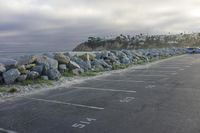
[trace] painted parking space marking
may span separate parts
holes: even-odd
[[[96,121],[96,119],[92,118],[87,118],[85,119],[73,124],[72,127],[75,128],[80,128],[80,129],[84,128],[89,125]]]
[[[190,66],[184,66],[187,68],[192,67]]]
[[[168,77],[168,75],[163,75],[159,74],[157,75],[145,74],[137,74],[139,75],[134,75],[134,77],[140,76],[143,77]],[[130,75],[129,77],[131,77]]]
[[[118,92],[131,93],[136,93],[136,91],[128,90],[123,90],[109,89],[100,88],[86,87],[71,87],[77,89],[90,90],[104,91]]]
[[[165,70],[159,71],[160,70],[156,71],[157,70],[151,72],[156,72],[165,73],[165,72],[168,73],[172,73],[177,71],[163,71]],[[152,71],[148,71],[150,72]]]
[[[114,82],[129,82],[142,83],[146,82],[147,81],[142,81],[128,80],[109,80],[105,79],[107,80],[103,79],[92,79],[95,80],[101,81]]]
[[[136,98],[133,97],[127,97],[119,101],[122,103],[126,103],[130,102]]]
[[[173,66],[178,65],[176,66],[180,65],[183,66],[184,65],[188,65],[188,64],[176,63],[168,63],[166,64],[159,64],[162,65],[175,65]]]
[[[165,73],[165,72],[168,73],[172,73],[177,71],[173,70],[175,71],[163,70],[149,69],[145,69],[147,70],[139,71],[132,71],[135,72],[152,72]]]
[[[177,75],[176,71],[175,73],[171,73],[171,75]]]
[[[99,110],[103,110],[105,108],[100,107],[85,105],[73,103],[64,102],[55,100],[49,100],[45,99],[33,98],[23,97],[26,99],[37,101],[45,102],[57,104],[67,105],[72,106],[86,108]]]
[[[155,88],[157,86],[153,85],[149,85],[144,88]]]
[[[15,131],[8,130],[1,128],[0,128],[0,133],[18,133]]]
[[[172,69],[178,69],[182,67],[178,67],[168,66],[164,67],[166,66],[160,66],[159,68]]]
[[[160,79],[160,81],[164,81],[170,79],[168,78],[162,78],[164,79]]]
[[[178,69],[182,71],[185,69],[181,68],[182,69]]]
[[[170,67],[175,68],[180,67],[184,65],[171,65],[167,64],[169,65],[160,65],[157,67],[165,67],[163,68],[168,67],[169,67],[172,68]]]

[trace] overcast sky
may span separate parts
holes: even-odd
[[[126,34],[148,33],[151,34],[160,34],[171,32],[171,33],[188,32],[195,32],[200,31],[200,0],[0,0],[0,45],[14,46],[25,45],[29,47],[41,46],[45,46],[50,49],[54,48],[61,49],[71,49],[82,41],[86,40],[88,36],[102,36],[117,35],[121,33]]]

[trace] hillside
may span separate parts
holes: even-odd
[[[107,38],[93,37],[89,37],[87,41],[77,46],[73,51],[92,51],[111,50],[130,49],[150,48],[154,48],[171,47],[185,47],[200,46],[200,33],[186,34],[180,33],[182,34],[170,35],[143,35],[143,34],[132,36],[132,37],[128,35],[127,36],[123,35],[118,36],[115,38]]]

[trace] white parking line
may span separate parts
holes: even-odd
[[[162,74],[158,75],[150,75],[144,74],[141,74],[137,75],[132,75],[135,77],[139,76],[150,77],[168,77],[168,75],[160,75]],[[128,74],[128,77],[131,77],[131,75],[129,76]]]
[[[9,130],[8,130],[1,128],[0,129],[0,133],[2,132],[5,133],[17,133],[17,132]]]
[[[177,71],[167,71],[161,70],[163,71],[157,70],[159,71],[155,70],[151,70],[147,71],[142,71],[139,73],[162,73],[160,74],[165,73],[175,73]],[[133,74],[135,74],[134,72]]]
[[[153,85],[149,85],[144,88],[155,88],[157,86]]]
[[[184,66],[182,65],[189,65],[187,64],[183,63],[185,64],[181,63],[168,63],[166,64],[159,64],[162,65],[175,65],[173,66],[178,65]]]
[[[160,81],[164,81],[170,79],[168,78],[162,78],[164,79],[160,79]]]
[[[188,68],[192,66],[184,66]]]
[[[169,66],[161,66],[158,68],[161,68],[172,69],[170,68],[174,69],[178,69],[182,67]]]
[[[176,71],[175,73],[171,73],[171,75],[177,75]]]
[[[165,70],[167,71],[163,70],[162,71],[160,70],[157,71],[156,69],[155,72],[159,72],[163,73],[161,72],[165,73],[163,72],[172,73],[177,71],[171,71]]]
[[[133,72],[162,72],[160,73],[165,72],[170,72],[168,73],[173,72],[177,72],[175,70],[171,71],[173,70],[164,70],[150,69],[145,69],[142,71],[130,71]]]
[[[132,93],[136,93],[136,91],[127,90],[123,90],[109,89],[98,88],[86,87],[73,87],[71,88],[79,89],[83,89],[88,90],[86,89],[91,90],[104,91],[118,92]]]
[[[30,100],[32,100],[39,101],[51,103],[59,104],[73,106],[85,108],[94,109],[98,110],[102,110],[105,108],[93,106],[84,105],[80,104],[70,103],[60,101],[54,100],[41,99],[35,98],[31,98],[23,97]]]
[[[158,66],[165,67],[179,67],[184,65],[182,65],[170,64],[163,64],[165,65],[161,64]]]
[[[107,80],[103,79],[94,79],[92,80],[104,81],[113,82],[111,81],[116,82],[133,82],[140,83],[144,83],[146,81],[142,81],[128,80],[109,80],[105,79]]]
[[[119,101],[122,103],[128,103],[136,98],[133,97],[127,97]]]

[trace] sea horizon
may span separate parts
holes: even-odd
[[[14,47],[11,45],[1,45],[0,43],[0,58],[13,58],[25,55],[39,54],[44,53],[58,52],[71,51],[74,49],[72,48],[67,48],[67,45],[51,46],[39,45],[41,46],[35,45],[29,45],[25,47],[24,45],[15,45],[15,47]]]

